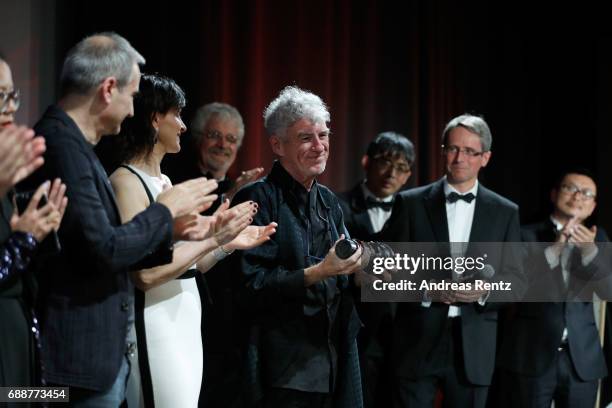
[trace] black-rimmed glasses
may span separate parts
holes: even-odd
[[[389,169],[393,169],[401,174],[405,174],[411,171],[410,165],[406,163],[395,163],[391,160],[383,156],[375,157],[373,159],[379,168],[383,171],[388,171]]]
[[[464,148],[461,148],[457,146],[451,145],[445,146],[447,145],[442,145],[442,152],[447,155],[451,155],[453,156],[459,154],[457,153],[462,153],[471,158],[481,156],[486,152],[478,151],[468,147]]]
[[[572,195],[576,195],[574,194],[579,193],[586,200],[591,200],[595,198],[596,196],[595,192],[590,189],[586,188],[581,189],[577,186],[572,184],[561,184],[560,188],[562,192]]]
[[[229,144],[234,144],[238,143],[238,137],[234,135],[229,133],[224,135],[220,132],[216,130],[208,130],[210,131],[201,132],[201,133],[206,139],[213,140],[217,142],[221,140],[222,138]]]

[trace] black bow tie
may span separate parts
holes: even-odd
[[[472,193],[468,193],[463,195],[461,195],[455,192],[451,192],[446,196],[446,200],[450,203],[454,203],[461,199],[465,201],[470,204],[475,197],[476,196]]]
[[[369,196],[366,200],[366,206],[368,209],[373,208],[380,208],[386,211],[388,211],[392,209],[393,205],[393,201],[384,202],[382,201],[378,201],[370,197]]]

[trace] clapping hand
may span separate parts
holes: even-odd
[[[67,205],[67,199],[64,195],[67,187],[57,178],[52,185],[48,181],[42,184],[35,192],[22,214],[14,213],[11,218],[11,227],[13,231],[19,231],[32,234],[39,243],[53,230],[58,230]],[[47,203],[38,209],[41,200],[44,195],[48,196]]]
[[[32,130],[22,126],[11,126],[5,129],[0,129],[0,197],[5,195],[8,190],[31,174],[43,164],[44,160],[42,156],[46,148],[44,138],[40,137],[34,137],[34,133]]]
[[[226,192],[225,196],[231,201],[236,193],[245,185],[256,180],[263,174],[264,168],[262,167],[258,167],[246,171],[242,171],[240,176],[236,179],[232,187]]]
[[[596,245],[594,243],[597,230],[596,225],[589,228],[580,223],[577,217],[572,217],[566,224],[557,236],[557,244],[568,243],[573,243],[580,249],[584,256],[591,253],[596,249]]]
[[[240,234],[225,246],[229,250],[236,250],[234,249],[244,250],[254,248],[262,244],[270,239],[270,236],[276,232],[277,223],[272,222],[265,226],[257,226],[249,225],[239,233]]]
[[[258,204],[252,201],[243,202],[229,209],[229,199],[226,199],[213,215],[216,219],[214,226],[214,238],[218,246],[228,244],[236,238],[252,221],[254,216],[257,212]]]

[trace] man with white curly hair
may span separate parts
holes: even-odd
[[[277,234],[259,248],[242,252],[240,267],[246,290],[245,302],[250,314],[247,383],[252,393],[247,397],[265,407],[363,407],[355,338],[360,326],[348,287],[348,276],[360,267],[361,250],[343,261],[334,252],[335,242],[347,234],[338,200],[330,190],[315,180],[324,172],[329,155],[330,133],[328,126],[330,115],[323,101],[315,94],[291,86],[285,88],[264,112],[264,123],[272,149],[278,159],[266,177],[242,189],[235,197],[236,203],[254,199],[261,206],[253,221],[254,225],[264,225],[273,220],[278,223]]]

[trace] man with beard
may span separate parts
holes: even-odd
[[[259,248],[242,252],[240,260],[249,319],[247,383],[251,402],[259,401],[263,407],[362,407],[362,400],[358,358],[355,339],[360,325],[348,286],[348,275],[359,269],[361,249],[344,261],[335,255],[335,244],[346,232],[341,209],[337,197],[315,179],[325,170],[329,154],[330,132],[327,123],[331,120],[327,108],[319,96],[290,85],[264,111],[264,124],[273,151],[278,158],[265,178],[243,188],[236,196],[235,201],[255,200],[260,206],[252,224],[263,225],[275,220],[278,224],[277,234]]]
[[[230,180],[226,174],[232,165],[243,142],[245,130],[242,117],[236,108],[228,104],[218,102],[214,102],[202,106],[197,110],[191,124],[191,129],[193,144],[192,159],[185,163],[184,157],[176,156],[182,161],[169,167],[169,175],[174,182],[180,182],[194,178],[203,176],[217,180],[219,198],[211,208],[207,210],[206,214],[212,214],[224,198],[232,199],[236,192],[243,186],[261,176],[264,169],[260,167],[241,172],[240,176],[235,180]]]
[[[361,162],[367,176],[351,190],[340,195],[345,224],[352,237],[364,241],[373,241],[390,216],[395,195],[405,184],[410,176],[415,157],[413,144],[405,137],[395,132],[385,132],[379,134],[369,145]],[[359,335],[359,349],[365,407],[385,407],[389,405],[390,383],[389,371],[391,334],[393,315],[393,304],[385,302],[357,302],[359,315],[364,325]]]

